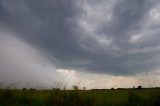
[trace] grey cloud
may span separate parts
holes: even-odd
[[[29,0],[17,0],[13,1],[9,0],[0,0],[0,21],[8,25],[13,30],[21,34],[17,36],[23,39],[41,51],[48,53],[50,55],[50,59],[55,58],[59,61],[53,61],[56,65],[56,67],[61,68],[83,70],[91,72],[102,73],[120,74],[125,75],[155,70],[160,68],[158,63],[160,62],[157,58],[160,58],[159,53],[160,51],[158,47],[160,46],[159,40],[160,40],[158,33],[159,26],[156,31],[151,27],[156,25],[152,22],[148,28],[146,25],[150,19],[148,17],[149,11],[160,3],[156,0],[136,0],[132,1],[126,0],[115,0],[110,9],[112,16],[111,20],[106,21],[104,16],[108,16],[103,7],[96,11],[97,13],[102,11],[101,15],[92,20],[91,18],[95,18],[86,15],[87,13],[83,7],[87,2],[91,9],[89,12],[93,12],[94,6],[98,5],[105,4],[109,6],[110,0],[103,0],[99,1],[104,3],[92,3],[97,1],[90,1],[84,2],[78,7],[76,4],[77,1],[71,0]],[[145,40],[135,43],[131,43],[130,40],[134,34],[138,34],[146,36]],[[77,21],[87,22],[89,28],[93,29],[92,33],[84,33],[86,30],[80,28]],[[106,40],[102,39],[104,37],[112,39],[109,43],[105,44]],[[148,37],[151,33],[154,37]],[[144,51],[147,49],[149,51]],[[100,5],[97,9],[99,9]]]

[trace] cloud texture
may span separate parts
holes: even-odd
[[[50,64],[50,66],[55,68],[53,70],[61,69],[72,70],[76,70],[76,72],[81,72],[116,75],[135,75],[135,74],[151,72],[160,69],[160,12],[160,2],[157,0],[101,0],[81,0],[79,1],[71,0],[0,0],[0,26],[1,30],[0,35],[0,50],[1,64],[6,64],[3,60],[4,55],[9,55],[8,59],[15,60],[17,65],[27,67],[34,74],[37,62],[38,60],[38,64]],[[0,72],[7,76],[8,73],[4,72],[2,66]],[[38,66],[42,71],[44,67]],[[64,71],[53,71],[60,73]],[[37,59],[35,64],[34,65],[35,58]],[[32,57],[26,57],[26,55],[31,56]],[[33,63],[29,64],[31,60]],[[9,33],[9,36],[5,35]]]

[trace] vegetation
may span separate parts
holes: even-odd
[[[23,88],[23,90],[0,90],[0,106],[160,106],[160,90],[159,88],[151,89],[124,89],[104,90],[34,90],[32,89],[28,90]]]

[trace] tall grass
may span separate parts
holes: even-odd
[[[144,89],[140,90],[98,90],[93,91],[87,90],[89,91],[73,90],[54,90],[50,91],[32,90],[0,90],[0,106],[160,106],[160,89],[153,89],[145,90],[147,89]]]

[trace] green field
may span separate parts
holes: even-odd
[[[129,89],[127,90],[92,90],[94,91],[88,90],[84,91],[80,90],[75,91],[69,90],[61,91],[63,90],[54,90],[56,91],[48,90],[0,90],[0,106],[160,106],[160,89]]]

